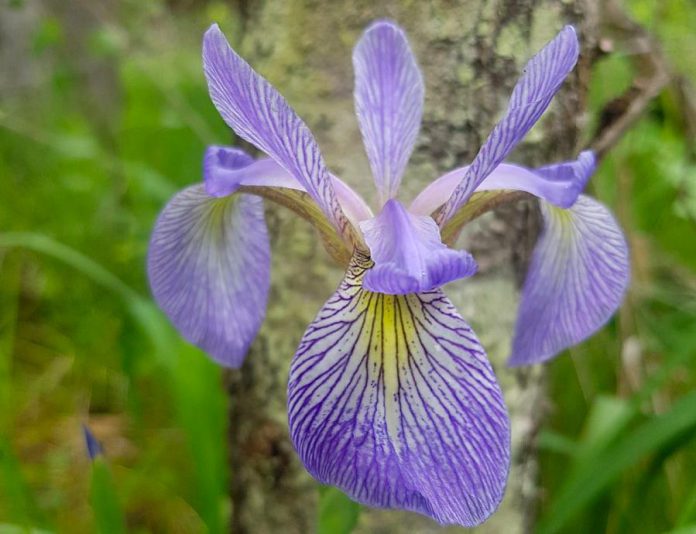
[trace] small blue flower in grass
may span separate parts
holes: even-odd
[[[85,445],[89,459],[92,460],[103,454],[101,445],[87,425],[83,423],[82,428]]]
[[[422,77],[403,31],[392,22],[380,21],[368,27],[354,50],[356,112],[377,189],[378,215],[346,184],[328,171],[312,133],[275,89],[232,50],[216,24],[204,36],[203,60],[211,98],[227,124],[241,137],[269,156],[255,160],[239,149],[215,146],[205,152],[204,183],[184,189],[168,204],[157,221],[149,250],[148,269],[153,294],[182,334],[225,366],[239,367],[264,318],[269,285],[269,240],[263,216],[262,197],[285,205],[314,224],[332,256],[348,267],[345,278],[305,332],[291,365],[288,390],[289,426],[293,443],[308,470],[321,482],[338,486],[352,498],[367,505],[418,511],[440,522],[473,526],[488,518],[503,497],[510,460],[509,419],[500,389],[478,338],[440,289],[443,284],[475,274],[477,264],[468,252],[451,248],[463,224],[477,214],[519,190],[539,197],[545,225],[536,246],[522,294],[510,365],[541,363],[592,334],[610,318],[622,300],[629,278],[627,246],[615,220],[603,205],[580,194],[595,167],[594,155],[583,151],[576,160],[532,169],[502,162],[543,113],[577,60],[579,48],[575,30],[567,26],[529,62],[505,112],[471,163],[434,181],[406,207],[396,196],[420,126],[424,93]]]

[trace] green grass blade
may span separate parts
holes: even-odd
[[[225,449],[219,444],[224,443],[225,427],[225,398],[221,387],[210,387],[221,384],[221,370],[198,350],[181,342],[179,336],[156,306],[135,291],[106,269],[85,255],[42,234],[26,232],[0,233],[0,248],[22,248],[32,250],[54,258],[72,267],[103,287],[121,297],[127,310],[152,343],[159,363],[169,372],[167,377],[171,382],[171,391],[176,404],[179,423],[185,431],[187,442],[195,468],[196,508],[212,534],[222,532],[222,500],[225,494]],[[107,483],[108,473],[100,473],[106,468],[94,466],[100,495],[108,500]],[[115,517],[114,507],[105,500],[99,513],[104,515],[105,521]],[[103,501],[94,501],[95,505]]]
[[[81,272],[101,285],[128,300],[134,300],[141,297],[117,277],[85,255],[42,234],[30,232],[9,232],[0,234],[0,248],[22,248],[36,251],[59,260]]]
[[[569,479],[560,492],[547,515],[539,525],[537,532],[541,534],[551,534],[559,531],[580,509],[598,496],[627,469],[655,451],[665,446],[682,434],[688,431],[696,431],[696,391],[679,399],[668,412],[651,418],[633,431],[623,436],[612,446],[597,454],[591,463],[587,463],[587,468]]]
[[[91,494],[91,503],[96,527],[98,532],[105,534],[125,534],[126,530],[125,525],[125,519],[116,493],[108,466],[101,457],[96,457],[92,465]]]
[[[3,534],[55,534],[51,531],[45,530],[39,528],[29,527],[25,527],[14,524],[4,523],[0,523],[0,533]]]
[[[696,534],[696,523],[693,524],[684,526],[669,531],[664,533],[665,534]]]
[[[21,524],[29,524],[31,518],[36,518],[35,508],[29,488],[25,481],[21,471],[19,462],[11,447],[10,442],[0,436],[0,497],[9,508],[11,515],[8,519]]]
[[[324,487],[320,489],[320,497],[318,519],[317,534],[350,534],[356,526],[359,516],[360,510],[360,506],[335,487]]]

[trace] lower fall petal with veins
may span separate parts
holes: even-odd
[[[328,300],[306,332],[291,365],[288,394],[288,406],[291,437],[305,466],[319,481],[339,487],[352,498],[367,505],[412,510],[429,516],[441,523],[471,526],[481,523],[495,510],[503,496],[510,460],[509,421],[502,394],[486,356],[476,336],[440,289],[420,294],[391,295],[369,292],[362,287],[362,278],[371,261],[357,256],[337,292]]]

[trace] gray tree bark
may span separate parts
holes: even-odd
[[[407,0],[367,1],[267,0],[251,3],[239,0],[238,8],[243,21],[232,38],[241,54],[284,94],[315,133],[332,170],[369,198],[373,185],[353,110],[351,51],[363,28],[374,18],[391,17],[405,28],[425,76],[426,106],[418,144],[403,182],[401,198],[411,199],[424,185],[447,170],[469,162],[503,110],[525,62],[567,22],[576,25],[583,47],[582,59],[544,118],[515,153],[513,160],[531,165],[572,157],[578,150],[578,135],[582,122],[590,53],[595,44],[596,0],[482,0],[415,2]],[[308,533],[316,527],[317,486],[300,464],[287,435],[286,386],[290,361],[303,332],[343,276],[342,269],[333,265],[311,227],[282,208],[269,205],[266,212],[273,237],[273,282],[267,320],[243,368],[226,375],[230,398],[230,429],[232,533]],[[463,235],[458,246],[469,248],[481,267],[476,277],[447,286],[446,292],[477,333],[489,355],[502,386],[512,421],[513,461],[506,497],[497,513],[477,532],[529,532],[533,525],[538,497],[536,435],[546,407],[543,368],[512,371],[503,366],[509,351],[519,287],[538,228],[538,215],[534,201],[521,201],[478,219]],[[364,510],[357,533],[450,532],[429,519],[406,511]]]

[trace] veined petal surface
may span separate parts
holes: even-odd
[[[316,141],[308,128],[271,84],[252,69],[230,46],[218,26],[214,23],[205,34],[203,42],[203,62],[211,99],[227,124],[239,135],[267,154],[297,179],[323,210],[328,218],[341,234],[345,233],[348,223],[342,212],[334,191],[328,172]]]
[[[367,29],[355,47],[353,54],[353,62],[355,74],[355,106],[360,128],[373,175],[381,200],[380,204],[396,195],[404,171],[414,146],[421,122],[424,94],[422,76],[403,30],[391,21],[378,21]]]
[[[514,88],[506,113],[483,144],[466,173],[439,215],[438,222],[441,226],[463,205],[482,182],[507,156],[539,119],[548,106],[564,80],[575,65],[579,54],[579,43],[574,29],[567,25],[559,34],[528,62],[523,75]]]
[[[270,246],[264,216],[262,199],[256,196],[243,194],[222,198],[211,198],[205,191],[203,185],[194,185],[178,193],[163,210],[156,223],[151,239],[148,255],[148,275],[153,294],[158,304],[185,338],[205,351],[220,364],[231,367],[240,366],[265,316],[270,277]]]
[[[605,324],[621,304],[629,282],[630,272],[628,249],[623,235],[612,215],[602,204],[586,196],[581,196],[572,208],[565,210],[541,203],[542,213],[545,225],[534,251],[523,289],[509,366],[517,366],[543,362],[551,358],[564,349],[585,339]]]
[[[567,208],[573,205],[584,188],[595,169],[596,161],[594,154],[590,151],[583,151],[576,160],[558,163],[534,169],[529,169],[519,165],[503,163],[497,166],[477,188],[475,192],[498,190],[510,190],[525,191],[561,208]],[[409,207],[409,212],[422,215],[431,214],[440,206],[444,204],[467,173],[469,165],[449,172],[432,182],[414,199]]]
[[[469,252],[450,249],[442,243],[438,226],[430,216],[414,215],[407,211],[398,200],[389,199],[378,216],[360,223],[375,266],[366,273],[364,280],[365,288],[371,291],[390,294],[405,294],[431,290],[454,280],[473,275],[478,267]]]
[[[291,438],[305,466],[320,482],[335,485],[357,501],[372,506],[407,509],[425,514],[440,522],[471,526],[481,523],[495,510],[503,496],[510,460],[510,440],[508,416],[499,386],[484,352],[474,333],[440,290],[410,295],[386,295],[363,290],[361,279],[370,261],[357,256],[337,292],[329,299],[306,332],[291,365],[288,394],[288,407]]]

